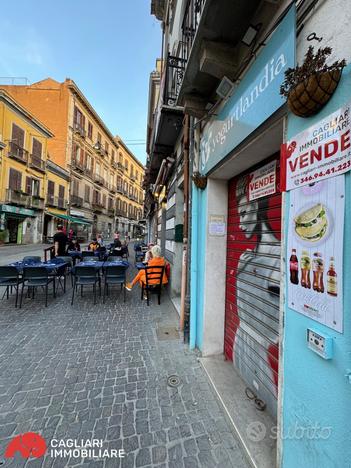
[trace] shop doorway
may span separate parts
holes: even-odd
[[[227,271],[226,278],[226,308],[224,345],[226,357],[233,361],[233,365],[247,385],[247,396],[253,399],[261,409],[266,408],[268,413],[275,418],[277,414],[279,316],[281,220],[281,195],[279,191],[279,161],[275,157],[270,159],[232,179],[229,184],[228,203]],[[273,194],[257,199],[250,199],[248,190],[251,171],[262,167],[272,160],[277,160],[276,178],[277,191]]]
[[[19,235],[19,227],[21,224],[20,220],[15,218],[8,218],[7,221],[7,228],[9,232],[9,243],[16,244],[22,239],[18,239]]]

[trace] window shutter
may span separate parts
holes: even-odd
[[[21,148],[25,147],[24,146],[24,134],[25,136],[24,130],[20,128],[20,127],[13,123],[12,128],[12,141]]]
[[[13,190],[21,190],[22,180],[22,174],[18,171],[14,169],[10,169],[9,174],[9,188]]]
[[[32,194],[32,181],[31,177],[28,177],[27,175],[26,180],[25,192],[30,195]]]
[[[42,143],[38,140],[34,138],[33,139],[32,154],[35,159],[41,159],[42,155]]]
[[[64,199],[65,191],[65,187],[61,185],[59,185],[59,197],[60,199]]]
[[[48,183],[48,194],[53,196],[54,194],[55,187],[55,183],[54,182],[49,180]]]

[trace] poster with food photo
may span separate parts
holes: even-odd
[[[292,190],[290,194],[289,225],[287,251],[289,263],[288,282],[288,299],[289,307],[341,333],[343,329],[342,274],[343,270],[343,244],[345,185],[344,174],[326,180]]]

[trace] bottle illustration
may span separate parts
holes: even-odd
[[[290,259],[290,282],[297,285],[299,284],[299,280],[298,275],[299,277],[298,270],[298,259],[296,253],[296,249],[292,249],[292,253]]]
[[[324,264],[321,253],[316,252],[313,256],[313,263],[312,261],[313,269],[313,289],[314,291],[323,293],[324,291],[323,273],[324,269]]]
[[[311,262],[308,251],[304,250],[302,251],[301,262],[301,286],[310,289],[311,287],[310,274],[311,266]]]
[[[327,293],[332,296],[336,297],[337,295],[337,274],[335,270],[334,259],[334,257],[330,257],[330,260],[329,269],[327,273]]]

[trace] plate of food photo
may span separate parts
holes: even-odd
[[[332,229],[332,220],[330,210],[322,203],[316,203],[312,205],[307,205],[299,211],[293,220],[294,233],[299,242],[306,246],[316,246],[326,241],[329,236]]]

